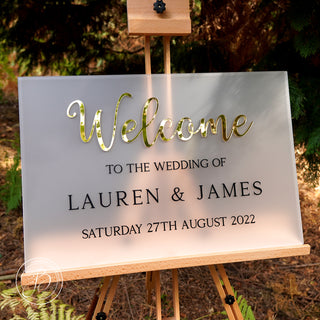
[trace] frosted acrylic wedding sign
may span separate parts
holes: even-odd
[[[304,248],[296,176],[287,77],[286,72],[262,72],[256,73],[98,76],[20,78],[19,82],[25,251],[25,260],[41,257],[55,262],[66,275],[73,270],[92,270],[83,277],[102,275],[109,267],[112,274],[157,269],[170,266],[179,267],[181,261],[187,261],[186,266],[211,262],[210,257],[227,256],[221,263],[251,259],[245,255],[236,255],[242,252],[264,252],[270,249],[281,250],[290,247]],[[26,269],[26,275],[38,272],[41,268],[34,265]],[[67,275],[67,280],[81,277],[79,273]],[[274,256],[261,254],[261,258]]]

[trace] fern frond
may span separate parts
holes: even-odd
[[[15,287],[3,290],[1,293],[2,296],[6,298],[7,297],[9,297],[14,296],[18,294],[18,289],[17,291],[16,285]]]
[[[65,320],[72,320],[71,316],[74,310],[74,309],[75,308],[71,307],[67,309],[65,313]]]
[[[50,316],[50,320],[56,320],[57,308],[56,304],[58,303],[58,300],[53,300],[52,302],[51,300],[50,306],[49,308],[51,313]]]
[[[37,295],[37,300],[36,304],[37,304],[40,311],[43,310],[47,310],[48,297],[50,297],[52,293],[48,291],[44,291]]]
[[[255,320],[255,318],[251,308],[248,304],[245,298],[241,295],[240,295],[237,300],[240,310],[243,316],[244,320]]]
[[[76,316],[72,317],[72,320],[84,320],[85,319],[85,315],[78,315],[80,316]]]
[[[20,316],[21,315],[14,314],[14,316],[9,320],[26,320],[26,319]]]
[[[0,309],[2,310],[7,306],[13,311],[15,310],[16,306],[20,304],[20,303],[19,299],[14,299],[12,298],[18,294],[17,291],[16,287],[8,289],[2,291],[1,294],[1,295],[4,299],[0,302]]]
[[[246,315],[246,319],[249,320],[255,320],[255,319],[251,306],[248,306],[248,309]]]
[[[65,304],[61,304],[59,305],[58,314],[58,320],[65,320],[64,318],[65,312],[65,308],[68,306]]]
[[[27,319],[24,318],[18,315],[14,315],[10,320],[84,320],[86,315],[73,316],[73,312],[75,311],[74,307],[64,303],[62,301],[55,299],[53,293],[49,291],[42,292],[36,295],[35,296],[36,290],[27,290],[22,292],[22,298],[18,290],[15,286],[14,288],[7,289],[0,292],[0,296],[3,297],[2,301],[0,303],[0,309],[6,308],[4,307],[9,306],[14,313],[18,305],[22,306],[27,314]],[[51,297],[53,301],[49,301]]]
[[[12,299],[10,296],[9,298],[5,298],[4,300],[0,302],[0,309],[3,310],[4,308],[8,306],[13,312],[15,309],[20,303],[18,300]]]
[[[40,317],[39,312],[38,312],[32,308],[33,307],[29,304],[26,308],[27,316],[28,320],[40,320]]]
[[[40,311],[40,320],[50,320],[50,316],[48,315],[47,310],[46,308],[42,308]]]
[[[32,295],[33,295],[34,291],[35,290],[25,290],[27,291],[23,291],[23,298],[21,300],[22,304],[27,311],[27,308],[31,306],[32,304],[33,302],[34,304],[34,299]]]

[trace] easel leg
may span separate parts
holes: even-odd
[[[157,320],[161,320],[162,319],[161,308],[161,298],[160,277],[160,271],[154,271],[150,272],[146,272],[146,281],[147,299],[147,303],[151,305],[151,296],[153,288],[155,290],[156,298],[156,312]]]
[[[224,307],[227,313],[229,320],[244,320],[242,315],[238,304],[236,300],[232,301],[234,297],[234,293],[226,273],[223,265],[216,265],[218,266],[210,265],[209,269],[216,286]]]
[[[178,271],[177,269],[173,269],[172,272],[173,290],[173,300],[174,318],[172,319],[180,320],[180,311],[179,296],[178,277]]]
[[[118,282],[120,278],[120,276],[114,276],[113,279],[105,304],[103,311],[104,312],[107,314],[109,313],[112,302],[115,295]]]
[[[156,297],[156,312],[157,320],[161,320],[162,319],[161,304],[161,296],[160,279],[160,271],[154,271],[153,273],[154,277],[154,281]]]
[[[112,277],[105,277],[104,280],[103,284],[100,290],[98,301],[93,315],[92,320],[96,320],[97,315],[101,312],[104,312],[105,316],[105,318],[102,315],[101,320],[105,319],[108,314],[116,291],[117,286],[120,276],[114,276]]]
[[[147,272],[146,277],[147,299],[148,303],[151,304],[151,292],[153,288],[155,290],[156,302],[156,320],[162,320],[161,302],[161,298],[160,275],[160,271],[154,271],[152,272]],[[172,276],[173,298],[173,302],[174,316],[169,318],[163,318],[169,320],[180,320],[180,311],[179,298],[178,277],[178,273],[177,269],[172,269]]]
[[[151,272],[146,272],[146,288],[147,294],[146,299],[148,304],[151,304],[151,296],[153,287],[154,287],[153,279],[152,275],[154,274]]]

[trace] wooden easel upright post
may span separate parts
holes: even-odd
[[[164,74],[171,74],[170,51],[170,41],[172,35],[185,35],[191,33],[191,24],[189,16],[189,0],[171,0],[170,5],[169,14],[164,11],[159,15],[153,11],[151,6],[162,0],[127,0],[128,16],[129,34],[144,35],[145,53],[145,74],[151,74],[151,53],[150,36],[163,36],[164,56]],[[169,320],[180,320],[179,290],[178,279],[178,269],[172,269],[172,277],[173,307],[174,313],[173,317],[167,318],[162,318],[161,301],[160,270],[146,272],[146,285],[147,301],[150,305],[153,291],[155,291],[156,311],[156,319],[160,320],[164,319]],[[208,266],[224,307],[230,320],[243,320],[243,318],[238,304],[234,297],[234,293],[224,268],[221,264],[216,266],[214,265]],[[96,298],[96,305],[92,316],[86,319],[99,320],[105,320],[110,309],[115,293],[117,284],[119,280],[119,275],[112,277],[105,277],[98,296]]]
[[[129,33],[134,34],[143,34],[145,39],[145,74],[151,74],[151,58],[150,37],[151,35],[155,36],[159,35],[163,36],[164,56],[164,74],[171,74],[170,49],[170,43],[172,32],[176,35],[183,35],[191,33],[191,24],[189,16],[189,0],[184,0],[172,1],[168,19],[164,10],[162,13],[155,13],[156,10],[151,11],[151,4],[148,0],[146,1],[139,1],[139,6],[137,6],[138,1],[128,1],[127,3],[128,9]],[[146,279],[147,301],[150,305],[152,291],[154,288],[156,296],[156,310],[157,320],[162,319],[161,304],[160,271],[146,272]],[[180,319],[179,295],[178,282],[178,269],[172,269],[173,302],[174,316],[170,319]],[[146,20],[152,20],[153,30],[149,29],[150,23],[146,29]],[[176,15],[181,15],[185,18],[178,22]],[[178,25],[180,30],[176,30]],[[155,7],[156,2],[152,3]]]

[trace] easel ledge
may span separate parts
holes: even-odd
[[[212,254],[168,258],[148,260],[126,263],[122,263],[110,265],[92,266],[85,268],[58,270],[56,271],[61,273],[64,281],[76,280],[101,277],[143,272],[171,269],[191,267],[222,264],[247,261],[269,259],[306,255],[310,254],[310,245],[304,243],[304,245],[281,247],[249,250],[228,252]],[[23,273],[21,276],[21,285],[34,285],[37,281],[38,273]],[[44,273],[50,281],[53,282],[60,280],[57,276],[55,271],[48,271]],[[45,278],[40,281],[44,283]]]

